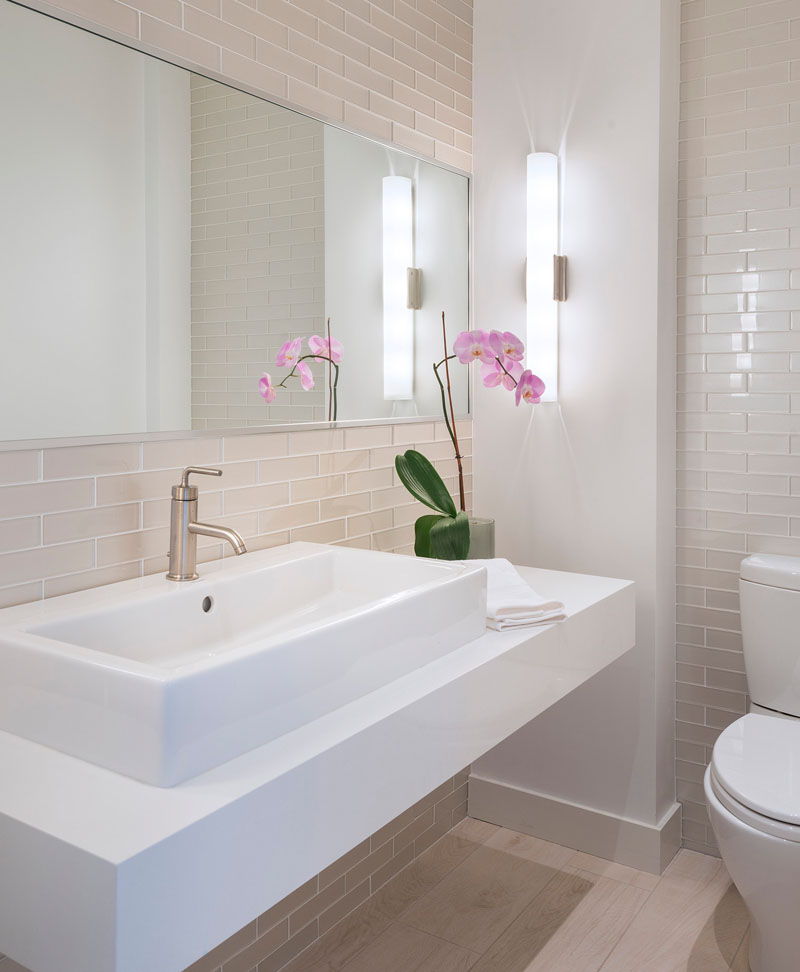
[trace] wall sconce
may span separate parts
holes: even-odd
[[[559,255],[559,163],[557,155],[550,153],[532,153],[527,156],[527,257],[526,280],[527,312],[527,366],[542,378],[547,388],[541,401],[556,401],[558,397],[558,324],[559,302],[566,300],[567,257]]]
[[[384,400],[409,400],[413,398],[414,374],[414,310],[419,306],[420,272],[413,267],[413,199],[412,180],[406,177],[390,176],[383,178],[383,301],[384,323]]]

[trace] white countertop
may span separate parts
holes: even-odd
[[[634,603],[632,582],[522,567],[524,579],[544,597],[565,601],[569,619],[560,624],[503,632],[491,632],[371,694],[196,778],[169,789],[150,786],[4,732],[0,739],[0,950],[38,972],[178,972],[438,785],[628,650],[634,644]]]

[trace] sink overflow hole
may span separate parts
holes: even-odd
[[[214,602],[212,597],[206,595],[202,602],[202,610],[206,613],[210,612],[213,606]]]

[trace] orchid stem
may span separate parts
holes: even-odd
[[[329,406],[328,411],[328,421],[331,421],[333,400],[332,369],[333,364],[331,355],[331,330],[330,323],[331,319],[329,315],[327,319],[327,334],[329,354],[328,363],[329,361],[328,376]],[[337,382],[338,380],[338,366],[337,368]],[[333,417],[335,418],[335,413]]]
[[[447,342],[445,312],[442,310],[442,328],[444,352],[444,361],[450,413],[450,424],[447,420],[447,408],[443,398],[443,410],[445,419],[454,447],[458,470],[460,507],[462,512],[466,512],[463,464],[458,441],[452,395],[449,367],[449,359]],[[439,379],[438,370],[434,365],[437,379]]]
[[[518,380],[514,378],[512,374],[506,369],[499,357],[496,357],[495,359],[504,373],[514,382],[514,387],[517,387],[518,383]]]

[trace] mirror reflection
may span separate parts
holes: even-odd
[[[432,365],[442,357],[441,312],[447,313],[449,341],[468,326],[468,178],[2,0],[0,4],[0,77],[15,95],[0,108],[6,133],[0,196],[3,214],[2,355],[0,359],[0,439],[9,440],[246,427],[334,419],[354,420],[437,414],[441,405]],[[469,410],[466,368],[454,376],[457,413]]]

